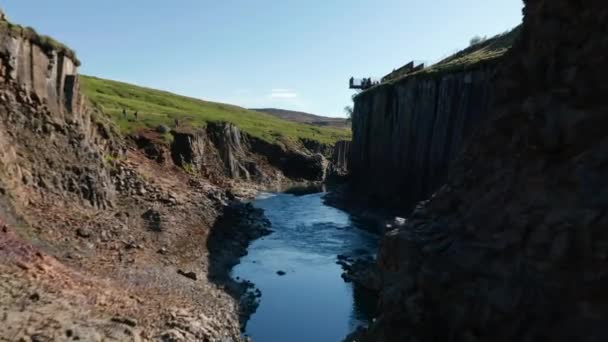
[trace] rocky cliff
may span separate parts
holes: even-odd
[[[331,176],[343,177],[349,175],[349,165],[350,153],[352,142],[343,140],[341,141],[337,141],[333,148],[332,155],[330,161],[330,168],[329,172]]]
[[[427,197],[445,182],[449,164],[466,139],[478,124],[484,120],[492,98],[491,86],[496,67],[495,62],[483,64],[466,71],[426,75],[419,74],[376,87],[357,96],[352,121],[353,139],[350,157],[351,181],[357,191],[386,204],[397,203],[402,207],[410,207],[418,201]]]
[[[193,130],[175,130],[170,133],[175,137],[171,145],[171,155],[174,163],[193,172],[214,178],[223,177],[277,189],[295,182],[321,182],[325,180],[328,166],[328,162],[324,156],[309,149],[304,145],[297,147],[268,142],[243,133],[233,124],[222,122],[208,124],[205,129]],[[332,146],[323,146],[331,150]]]
[[[356,341],[572,341],[601,341],[607,338],[608,305],[604,294],[608,249],[607,229],[608,181],[605,176],[608,163],[608,144],[606,106],[608,87],[602,78],[608,71],[606,62],[608,5],[605,1],[526,0],[521,38],[502,63],[495,92],[496,105],[487,114],[487,119],[460,154],[449,174],[447,183],[429,201],[421,203],[404,224],[386,235],[381,243],[379,262],[383,278],[379,317],[368,331],[356,337]]]
[[[122,136],[111,115],[93,107],[93,100],[81,96],[78,63],[74,52],[51,38],[39,35],[32,29],[9,23],[0,11],[0,313],[0,339],[45,341],[50,340],[125,341],[155,340],[172,341],[241,341],[240,327],[246,315],[255,306],[256,296],[245,295],[252,284],[230,280],[229,270],[245,252],[250,241],[268,232],[268,223],[262,211],[240,202],[243,196],[252,196],[260,188],[278,188],[299,182],[320,182],[326,178],[328,162],[322,153],[331,154],[331,146],[316,141],[306,141],[291,137],[265,140],[226,122],[207,122],[195,129],[182,122],[173,131],[162,123],[155,129],[141,126],[138,117],[123,121],[141,129]]]
[[[79,90],[76,61],[60,50],[40,45],[28,35],[26,29],[18,29],[14,27],[0,35],[0,81],[2,85],[0,92],[1,103],[0,118],[0,141],[3,147],[0,153],[0,171],[3,176],[1,180],[6,191],[26,202],[29,196],[41,196],[41,192],[63,198],[65,193],[99,208],[111,206],[114,198],[108,171],[103,164],[103,154],[119,152],[106,124],[94,118],[96,114],[86,108]],[[8,22],[0,22],[2,26]]]
[[[77,340],[102,341],[180,340],[241,341],[239,296],[244,285],[225,281],[220,286],[206,277],[217,264],[224,265],[223,259],[237,259],[248,242],[247,237],[236,237],[236,241],[215,241],[226,244],[222,255],[211,257],[206,247],[213,237],[211,233],[223,212],[234,200],[234,196],[207,178],[187,173],[171,164],[167,152],[151,145],[143,139],[133,144],[118,134],[107,116],[90,108],[80,92],[77,62],[72,51],[48,37],[38,35],[33,29],[11,24],[0,14],[0,312],[0,339],[31,341]],[[207,137],[225,150],[240,155],[238,134],[226,126],[217,128],[221,135]],[[240,169],[232,156],[218,153],[217,166],[235,177]],[[252,229],[251,225],[244,227],[234,226],[235,230]]]

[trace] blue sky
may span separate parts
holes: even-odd
[[[380,77],[411,60],[434,62],[468,45],[470,38],[476,35],[495,35],[521,23],[521,0],[368,0],[172,0],[107,0],[101,1],[79,0],[0,0],[0,5],[13,22],[34,27],[40,32],[48,34],[74,48],[83,62],[81,73],[133,83],[209,100],[230,103],[246,107],[274,107],[305,111],[331,116],[344,116],[342,108],[350,103],[353,92],[348,89],[348,78],[368,76]]]

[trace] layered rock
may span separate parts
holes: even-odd
[[[492,99],[491,86],[497,63],[487,63],[467,71],[435,75],[419,74],[394,83],[385,84],[358,95],[355,99],[355,109],[352,120],[353,136],[350,158],[351,181],[358,192],[387,203],[398,203],[403,207],[410,207],[416,202],[427,197],[445,182],[448,167],[464,140],[483,119]]]
[[[172,131],[174,138],[171,149],[172,158],[177,165],[192,169],[205,175],[220,174],[233,179],[255,182],[263,184],[280,183],[286,180],[295,181],[321,181],[325,180],[328,162],[322,154],[318,153],[314,154],[304,148],[299,149],[276,143],[271,143],[242,133],[235,125],[223,122],[209,123],[205,129],[194,131]]]
[[[261,176],[261,171],[258,169],[255,161],[247,158],[246,149],[247,139],[235,125],[224,123],[209,123],[208,130],[211,140],[216,147],[229,177],[240,179],[251,180],[255,177]]]
[[[213,224],[233,195],[202,177],[190,176],[165,163],[169,154],[165,149],[154,147],[154,140],[140,139],[135,142],[146,151],[138,151],[114,133],[114,127],[107,117],[88,108],[80,95],[76,60],[68,49],[50,38],[38,35],[32,30],[0,20],[0,284],[0,338],[28,341],[72,340],[113,341],[170,340],[240,341],[238,301],[206,278],[209,264],[206,244]],[[179,270],[196,273],[192,278],[179,277]],[[222,159],[218,159],[218,167],[223,168]]]
[[[348,165],[350,156],[351,141],[337,141],[334,146],[332,154],[330,161],[330,176],[343,177],[349,173],[349,169]]]
[[[53,50],[41,45],[23,30],[3,30],[0,35],[0,140],[2,147],[0,154],[0,171],[3,176],[1,181],[10,191],[12,195],[27,202],[32,193],[27,189],[49,192],[60,197],[69,193],[84,202],[96,207],[105,207],[112,204],[114,196],[108,171],[104,166],[104,155],[120,153],[106,122],[85,107],[79,88],[76,60],[60,50]],[[3,27],[10,24],[1,20]]]
[[[421,203],[403,226],[388,233],[381,243],[378,262],[383,274],[381,315],[368,331],[357,337],[357,341],[540,341],[600,341],[608,338],[608,305],[604,293],[608,255],[608,215],[608,180],[604,176],[608,170],[608,118],[605,104],[608,87],[602,78],[608,71],[605,52],[608,48],[607,32],[608,6],[604,1],[527,0],[522,36],[504,61],[495,93],[496,104],[487,121],[462,152],[450,173],[447,184],[427,202]]]
[[[251,144],[252,151],[257,154],[263,155],[268,162],[274,167],[279,169],[287,177],[292,179],[312,181],[320,182],[326,180],[328,163],[327,159],[321,153],[312,153],[305,149],[301,150],[281,144],[272,144],[266,141],[259,139],[252,139]]]

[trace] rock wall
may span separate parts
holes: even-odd
[[[342,177],[348,175],[349,171],[349,167],[348,167],[350,155],[351,145],[351,141],[337,141],[334,145],[330,161],[330,165],[329,176],[333,176]]]
[[[386,203],[398,203],[403,207],[410,207],[419,200],[426,198],[445,182],[448,168],[457,151],[461,148],[464,140],[484,118],[492,98],[491,85],[496,65],[492,63],[464,72],[439,75],[419,75],[406,78],[394,84],[387,84],[362,93],[355,98],[355,107],[352,120],[353,138],[350,159],[351,182],[357,190],[375,200],[380,200]]]
[[[305,149],[299,149],[281,144],[272,144],[266,141],[259,139],[252,139],[251,144],[251,151],[262,156],[274,167],[280,170],[286,177],[297,180],[304,180],[308,181],[321,182],[325,180],[327,175],[328,163],[327,159],[321,153],[312,153]]]
[[[5,59],[3,74],[4,78],[15,82],[19,88],[30,96],[34,97],[47,107],[51,112],[59,114],[72,114],[76,110],[80,109],[81,99],[77,89],[77,68],[74,61],[58,51],[47,51],[33,42],[23,37],[16,37],[5,33],[0,39],[0,53]]]
[[[26,37],[5,30],[0,33],[0,141],[2,148],[0,154],[0,182],[5,192],[25,203],[35,196],[42,196],[42,192],[62,198],[73,197],[95,207],[105,207],[113,204],[113,188],[108,171],[104,164],[104,155],[120,152],[106,123],[87,108],[80,93],[76,63],[61,52],[44,49]]]
[[[404,225],[388,233],[380,245],[379,260],[383,281],[379,317],[369,330],[353,338],[359,341],[600,341],[608,339],[608,302],[605,295],[608,261],[608,179],[604,176],[608,170],[608,118],[606,110],[608,87],[602,77],[608,73],[607,38],[608,3],[602,1],[526,0],[521,38],[509,53],[498,73],[495,108],[490,111],[486,123],[472,137],[450,171],[447,183],[428,201],[420,204]]]
[[[300,150],[279,144],[273,144],[242,133],[237,127],[229,123],[209,123],[205,129],[194,131],[172,131],[174,138],[171,149],[172,158],[175,164],[210,177],[220,175],[234,179],[262,184],[279,186],[292,181],[321,181],[325,180],[328,163],[321,153],[313,154],[304,148]]]

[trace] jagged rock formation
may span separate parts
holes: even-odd
[[[398,82],[382,85],[359,95],[355,99],[355,109],[352,120],[353,134],[350,163],[351,181],[357,191],[384,203],[398,203],[403,207],[410,207],[418,201],[427,197],[445,182],[449,164],[472,130],[482,121],[491,101],[492,95],[490,90],[496,66],[496,61],[464,72],[435,75],[420,74],[405,78]]]
[[[60,199],[67,193],[93,206],[103,208],[112,205],[114,196],[108,171],[104,166],[104,154],[120,153],[104,120],[96,120],[95,113],[87,110],[80,94],[75,61],[61,52],[44,49],[26,37],[13,32],[0,35],[0,136],[0,142],[3,147],[0,153],[0,170],[2,186],[15,197],[22,197],[20,202],[27,202],[29,196],[36,196],[25,189],[38,189],[37,196],[43,191],[48,195],[55,195]]]
[[[262,176],[261,172],[258,168],[256,162],[252,160],[247,160],[245,148],[242,144],[247,142],[243,140],[244,138],[237,126],[226,123],[213,123],[208,125],[211,140],[216,147],[229,177],[233,178],[249,180],[253,178]]]
[[[251,147],[253,152],[260,155],[263,155],[270,164],[279,169],[289,178],[316,181],[324,181],[327,175],[328,163],[327,159],[321,153],[312,153],[291,148],[281,144],[272,144],[259,139],[253,139]]]
[[[351,141],[337,141],[334,146],[332,155],[330,161],[330,171],[329,169],[330,176],[343,177],[349,174],[349,169],[348,164],[350,157]]]
[[[173,131],[174,140],[171,146],[171,155],[175,164],[206,175],[221,175],[234,179],[248,181],[268,185],[273,184],[278,185],[292,180],[301,181],[325,181],[328,162],[321,154],[308,151],[305,147],[300,150],[282,145],[269,143],[260,139],[242,133],[235,125],[223,122],[218,123],[209,123],[205,129],[194,131]]]
[[[607,227],[608,189],[608,143],[606,105],[608,86],[603,79],[607,72],[607,35],[608,5],[605,1],[526,0],[521,38],[503,62],[496,91],[496,107],[490,112],[489,119],[467,145],[451,171],[447,183],[427,202],[421,203],[403,226],[388,233],[381,243],[379,262],[384,281],[381,298],[381,315],[368,331],[356,337],[356,341],[572,341],[600,341],[608,339],[608,304],[604,296],[608,255]]]

